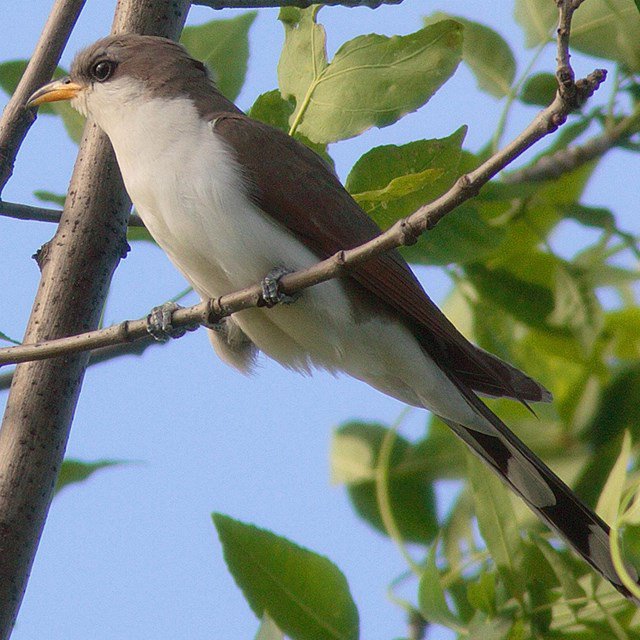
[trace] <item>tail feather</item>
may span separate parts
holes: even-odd
[[[636,603],[640,603],[623,584],[615,569],[611,558],[609,544],[610,528],[601,518],[581,501],[572,490],[519,439],[509,429],[463,382],[451,378],[469,405],[488,423],[486,428],[480,431],[447,419],[442,419],[470,448],[493,468],[497,473],[530,507],[533,511],[555,531],[587,562],[604,577],[623,595]],[[629,566],[630,573],[638,583],[636,570]]]

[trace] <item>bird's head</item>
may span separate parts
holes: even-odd
[[[181,45],[161,37],[126,34],[101,39],[77,54],[72,64],[69,76],[48,83],[32,94],[27,103],[29,108],[43,103],[68,100],[74,108],[85,115],[91,115],[101,127],[106,129],[107,113],[112,119],[116,113],[124,115],[123,110],[148,96],[169,99],[174,96],[207,93],[215,90],[204,65],[191,57]]]

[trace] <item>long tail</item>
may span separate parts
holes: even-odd
[[[468,403],[486,422],[486,428],[480,431],[449,420],[442,419],[471,449],[491,466],[497,473],[530,507],[534,512],[554,530],[597,571],[609,581],[621,594],[640,605],[638,601],[622,583],[612,563],[609,544],[610,529],[606,523],[579,499],[571,489],[520,440],[508,428],[465,384],[451,377],[452,381]],[[627,568],[638,583],[638,575],[632,567]]]

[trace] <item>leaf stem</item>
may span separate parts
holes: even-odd
[[[312,95],[316,88],[321,74],[318,70],[316,58],[316,36],[315,29],[311,29],[311,36],[310,41],[313,70],[313,80],[306,91],[305,96],[290,128],[288,133],[291,136],[295,135],[298,127],[303,118],[306,111],[310,103]],[[314,6],[311,18],[315,26],[316,24],[316,16],[321,6]]]
[[[399,427],[410,410],[407,406],[391,426],[385,435],[382,442],[375,471],[376,496],[377,504],[384,527],[389,536],[394,542],[413,573],[417,576],[422,575],[422,569],[410,556],[393,515],[390,497],[389,482],[389,471],[391,455]]]
[[[504,107],[500,116],[496,130],[493,136],[491,145],[492,153],[494,153],[499,149],[506,125],[511,107],[517,96],[521,87],[524,83],[545,47],[549,44],[550,41],[541,44],[533,56],[519,79],[511,88],[507,95]]]

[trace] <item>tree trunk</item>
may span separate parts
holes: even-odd
[[[87,353],[73,356],[19,365],[14,375],[0,434],[0,640],[7,640],[14,625],[51,501],[57,476],[64,454],[72,420],[88,358]],[[126,222],[130,206],[108,139],[93,123],[87,122],[62,218],[56,234],[40,254],[41,279],[24,340],[29,342],[70,335],[96,328],[114,269],[126,252]],[[188,0],[119,0],[115,15],[112,32],[136,32],[178,38],[189,7]]]

